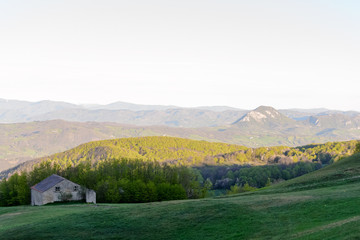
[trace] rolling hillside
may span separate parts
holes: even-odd
[[[58,152],[64,151],[90,141],[128,137],[153,136],[169,136],[208,141],[243,145],[247,147],[275,146],[282,145],[294,147],[314,143],[322,143],[330,141],[340,141],[351,140],[360,138],[360,130],[351,128],[347,129],[325,129],[320,126],[311,126],[305,127],[296,122],[296,126],[292,127],[283,127],[277,124],[276,127],[266,127],[264,123],[258,123],[246,122],[247,127],[237,123],[228,126],[207,128],[180,128],[161,126],[150,126],[144,127],[112,123],[86,122],[69,122],[58,120],[52,121],[9,124],[0,124],[0,167],[0,171],[14,166],[28,160],[49,155]]]
[[[10,122],[6,124],[0,124],[0,171],[14,166],[25,161],[70,149],[80,144],[91,141],[127,137],[152,136],[169,136],[208,141],[243,145],[247,147],[276,146],[282,145],[294,147],[314,143],[324,143],[330,141],[343,141],[360,139],[360,115],[356,112],[342,112],[323,109],[303,110],[299,109],[287,110],[277,110],[271,107],[262,106],[251,111],[222,107],[176,108],[172,106],[154,106],[131,104],[120,102],[107,105],[76,105],[62,102],[44,101],[34,103],[22,101],[0,99],[0,122]],[[66,119],[77,122],[69,122],[56,119]],[[128,125],[122,123],[132,123]]]
[[[114,138],[140,136],[162,135],[161,131],[146,129],[139,127],[122,125],[111,123],[78,123],[61,121],[34,122],[30,123],[6,124],[0,124],[0,170],[6,169],[28,160],[52,154],[57,152],[64,151],[81,144],[91,141]]]
[[[358,229],[360,222],[360,177],[360,155],[355,155],[315,172],[262,190],[217,198],[138,204],[99,204],[95,206],[80,204],[51,205],[39,207],[33,207],[27,206],[0,208],[0,235],[5,239],[27,239],[31,236],[35,236],[39,239],[95,239],[99,238],[106,239],[359,239],[360,235]]]
[[[94,165],[99,160],[124,158],[137,159],[141,159],[149,161],[155,160],[159,162],[177,165],[194,166],[201,166],[208,165],[212,166],[249,165],[282,164],[287,164],[302,161],[313,161],[326,164],[332,161],[335,161],[342,157],[351,155],[354,151],[357,141],[342,142],[338,142],[292,148],[290,147],[272,147],[250,148],[242,146],[223,143],[217,143],[170,137],[141,137],[139,138],[127,138],[90,142],[79,146],[70,150],[34,160],[26,162],[0,174],[0,176],[6,176],[14,171],[31,170],[35,164],[45,161],[55,162],[64,167],[71,165],[75,166],[82,162],[89,162]]]
[[[356,154],[356,155],[348,157],[332,164],[324,168],[289,181],[283,182],[273,187],[271,191],[300,191],[309,189],[313,189],[325,187],[329,187],[351,183],[360,181],[360,154]]]

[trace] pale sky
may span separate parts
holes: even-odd
[[[186,107],[209,105],[224,105],[246,109],[253,109],[263,104],[279,108],[316,108],[323,107],[342,110],[360,110],[360,0],[285,0],[281,1],[267,0],[248,1],[236,0],[163,0],[133,0],[129,1],[113,0],[63,0],[59,1],[39,0],[2,0],[0,6],[0,98],[35,101],[44,100],[55,100],[76,103],[92,103],[105,104],[117,101],[123,101],[142,104],[176,105]]]

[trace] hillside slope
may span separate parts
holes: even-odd
[[[360,181],[360,154],[357,154],[340,160],[328,166],[316,171],[302,176],[279,184],[274,186],[272,190],[274,191],[278,190],[285,191],[298,191],[306,189],[313,189],[325,187],[329,187],[339,185]]]
[[[151,136],[170,136],[243,145],[249,147],[274,146],[282,145],[291,146],[298,146],[313,143],[323,143],[329,141],[340,141],[360,139],[360,115],[355,112],[339,112],[329,111],[312,115],[306,112],[302,112],[304,119],[296,121],[271,107],[262,106],[244,115],[247,111],[237,110],[227,110],[223,107],[218,108],[225,111],[215,111],[203,109],[191,108],[168,109],[157,106],[141,106],[136,105],[130,107],[123,103],[117,103],[107,106],[99,106],[91,108],[61,102],[43,101],[35,103],[20,101],[8,101],[0,99],[0,121],[17,121],[24,121],[28,123],[0,124],[0,171],[14,166],[28,160],[66,150],[89,141],[126,137]],[[123,122],[141,125],[155,124],[160,126],[150,126],[142,127],[131,125],[118,124],[109,122]],[[28,122],[30,120],[64,119],[82,122],[68,122],[60,120],[37,122]],[[133,109],[137,106],[141,109],[154,109],[152,110],[132,111],[121,107]],[[293,110],[289,116],[295,116]],[[106,120],[108,123],[99,123]],[[215,126],[213,127],[200,127],[201,126]],[[90,123],[89,120],[96,121]]]
[[[64,151],[86,142],[113,138],[126,137],[159,135],[163,135],[161,129],[152,128],[155,130],[146,129],[139,127],[123,125],[111,123],[83,123],[67,122],[58,120],[56,121],[36,122],[28,123],[6,124],[0,124],[0,171],[14,166],[22,162],[32,159],[53,154],[57,152]]]
[[[79,204],[71,205],[51,205],[39,207],[26,206],[6,208],[0,208],[0,235],[5,239],[26,239],[30,236],[35,236],[40,239],[175,239],[356,239],[360,238],[360,233],[358,229],[360,222],[360,185],[359,170],[360,154],[350,158],[341,160],[336,164],[302,177],[263,190],[218,198],[138,204],[100,204],[96,206]],[[306,186],[310,183],[314,183],[314,188],[310,186],[305,189],[289,187],[295,183]],[[331,179],[337,174],[346,174],[337,178],[341,184],[333,184]]]
[[[55,154],[48,157],[41,158],[26,162],[6,171],[2,172],[0,176],[6,176],[14,171],[31,170],[35,164],[45,161],[49,161],[65,167],[70,165],[75,166],[82,162],[88,162],[94,165],[97,161],[108,159],[130,158],[131,159],[155,160],[164,163],[189,166],[198,166],[211,165],[215,166],[230,165],[247,165],[286,164],[293,163],[299,161],[311,161],[326,164],[331,161],[335,161],[341,157],[351,155],[354,151],[357,141],[326,143],[327,144],[309,145],[295,148],[287,147],[272,147],[250,148],[238,145],[200,141],[170,137],[140,137],[138,138],[127,138],[97,141],[86,143],[67,151]]]
[[[29,160],[45,156],[70,149],[87,142],[101,140],[119,138],[147,136],[173,136],[196,139],[201,139],[220,142],[228,138],[220,132],[217,134],[216,130],[208,129],[175,128],[160,126],[143,127],[113,123],[109,123],[87,122],[83,123],[77,122],[68,122],[60,120],[10,124],[0,124],[0,157],[0,171],[16,166],[16,165]]]

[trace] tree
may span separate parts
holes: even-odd
[[[231,189],[227,191],[227,194],[233,194],[245,192],[254,191],[258,188],[252,187],[246,182],[243,186],[235,185],[234,185],[229,188]]]
[[[0,183],[0,206],[8,206],[8,201],[10,197],[9,194],[9,189],[8,184],[6,180],[7,179],[3,179]]]
[[[204,182],[203,184],[202,197],[206,197],[207,196],[207,192],[212,189],[213,184],[210,179],[211,178],[207,178]]]
[[[265,185],[265,187],[267,187],[271,185],[271,181],[269,177]]]
[[[357,154],[355,153],[360,153],[360,142],[358,142],[355,149],[354,153]]]

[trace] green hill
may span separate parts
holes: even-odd
[[[313,173],[258,191],[223,197],[195,200],[175,201],[140,204],[108,204],[90,205],[80,204],[50,205],[39,207],[24,206],[0,208],[0,235],[2,239],[142,239],[360,239],[360,234],[358,230],[360,223],[360,154],[340,160],[336,163]]]
[[[64,152],[55,154],[45,158],[41,158],[23,163],[12,169],[2,172],[0,176],[5,176],[15,171],[31,170],[34,165],[44,161],[48,161],[61,165],[62,167],[75,166],[81,163],[90,163],[93,165],[99,161],[107,159],[116,159],[123,158],[149,160],[155,160],[162,163],[168,163],[173,165],[194,166],[202,166],[206,165],[215,166],[246,165],[287,164],[303,161],[308,162],[316,162],[324,164],[334,161],[344,156],[348,156],[353,154],[357,141],[339,142],[304,146],[294,148],[281,146],[277,147],[272,147],[250,148],[231,144],[200,141],[170,137],[140,137],[138,138],[124,138],[90,142]]]
[[[353,156],[343,159],[328,166],[322,169],[288,181],[282,183],[274,186],[273,190],[278,189],[284,191],[288,191],[308,189],[312,189],[324,187],[331,187],[339,185],[343,185],[348,183],[357,182],[360,180],[360,155],[358,154]]]

